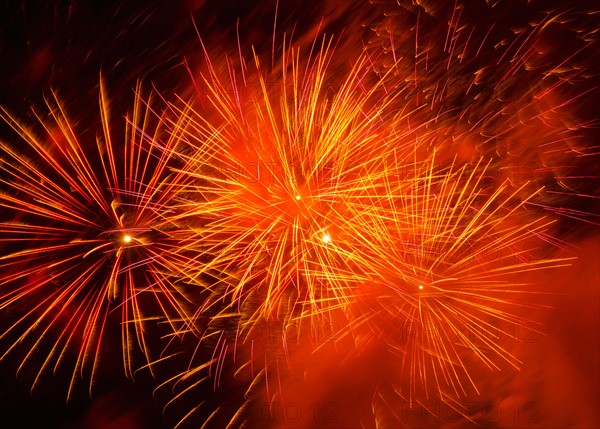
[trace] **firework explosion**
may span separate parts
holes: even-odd
[[[507,19],[508,6],[452,3],[435,5],[382,1],[360,6],[326,4],[315,10],[288,2],[243,8],[231,19],[219,8],[197,2],[173,11],[190,25],[169,27],[172,33],[159,42],[146,25],[170,22],[155,9],[121,9],[115,14],[145,35],[144,48],[118,58],[100,49],[89,49],[89,61],[102,63],[99,112],[73,117],[52,90],[43,113],[34,109],[31,121],[1,109],[8,130],[2,144],[2,238],[0,307],[5,323],[1,341],[3,359],[14,357],[17,370],[37,392],[50,383],[49,376],[68,380],[67,399],[77,399],[78,380],[88,380],[91,394],[114,364],[110,353],[120,348],[125,372],[131,380],[137,368],[149,368],[158,382],[154,397],[162,405],[166,427],[451,427],[474,424],[502,427],[572,425],[568,412],[549,411],[563,397],[544,390],[532,401],[516,373],[540,385],[534,369],[544,355],[523,346],[546,337],[553,313],[563,303],[568,308],[598,295],[585,272],[579,298],[555,281],[582,271],[571,229],[596,224],[593,129],[594,59],[597,33],[593,8],[568,9],[557,6],[523,8],[523,18]],[[104,82],[137,80],[150,45],[157,52],[145,75],[162,90],[145,95],[138,83],[132,108],[117,90],[110,104]],[[579,425],[591,424],[597,416],[583,399],[577,406]],[[576,385],[582,372],[573,370],[558,383]],[[590,329],[589,318],[571,323],[572,327]],[[94,407],[80,423],[87,428],[93,420]],[[18,81],[38,76],[26,67]],[[70,72],[65,68],[52,79],[60,83]],[[598,397],[597,387],[584,388],[590,398]],[[595,368],[596,347],[585,370]],[[132,410],[121,414],[131,422]]]
[[[2,256],[2,308],[18,307],[19,311],[2,335],[2,341],[13,342],[4,351],[3,358],[24,342],[30,345],[19,367],[19,371],[45,347],[49,348],[34,382],[34,387],[45,372],[54,371],[65,361],[70,361],[69,352],[75,350],[69,397],[80,374],[88,373],[91,380],[95,378],[102,348],[103,336],[112,313],[120,313],[124,370],[131,376],[136,365],[133,361],[136,347],[149,359],[149,353],[145,333],[151,317],[139,305],[153,294],[167,320],[182,318],[183,310],[178,301],[178,292],[168,278],[168,273],[178,270],[176,261],[166,259],[163,252],[172,245],[172,239],[164,228],[163,218],[172,190],[164,183],[169,174],[169,149],[178,142],[176,134],[167,134],[161,154],[154,154],[151,141],[161,138],[161,118],[153,119],[153,111],[141,95],[139,86],[121,150],[116,149],[105,90],[100,82],[100,109],[102,132],[97,138],[97,152],[90,154],[84,149],[55,92],[48,100],[48,118],[36,113],[42,135],[24,125],[3,109],[2,117],[28,146],[19,151],[4,145],[3,171],[5,192],[0,196],[5,218],[0,226],[8,253]]]

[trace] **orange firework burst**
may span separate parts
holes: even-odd
[[[155,391],[169,425],[183,427],[377,427],[495,425],[520,424],[528,403],[543,406],[547,423],[559,415],[562,427],[582,410],[581,424],[597,416],[597,387],[582,389],[569,412],[555,411],[566,391],[581,387],[597,365],[598,347],[572,331],[589,329],[599,310],[590,304],[599,289],[590,286],[597,273],[572,257],[578,245],[571,219],[597,224],[594,192],[596,115],[598,6],[531,2],[383,0],[364,2],[281,2],[244,5],[233,15],[229,3],[194,0],[168,11],[147,4],[101,12],[78,3],[54,10],[53,27],[69,30],[40,48],[25,34],[27,65],[20,63],[0,85],[43,79],[33,70],[40,66],[59,85],[79,70],[101,67],[117,82],[140,70],[160,88],[178,88],[172,96],[162,91],[160,107],[138,88],[121,136],[115,134],[116,98],[109,105],[101,78],[99,119],[67,116],[67,107],[52,91],[44,113],[33,112],[30,126],[2,107],[0,115],[11,137],[0,142],[0,312],[6,325],[0,335],[0,362],[15,361],[21,376],[30,368],[33,387],[44,384],[46,377],[66,378],[69,399],[74,399],[80,377],[97,394],[110,384],[99,382],[116,361],[132,379],[138,363],[163,382]],[[86,22],[89,14],[108,24],[104,33],[95,25],[88,38],[69,33],[73,23]],[[487,419],[484,399],[501,402],[505,420]],[[74,46],[80,46],[81,66],[53,63],[54,53],[73,59]],[[163,40],[153,34],[159,22],[173,23]],[[532,336],[539,340],[539,349],[524,353],[522,349]],[[571,293],[571,274],[588,280]],[[553,372],[547,388],[538,372]],[[60,51],[57,41],[68,41],[69,50]],[[547,357],[555,365],[534,365]],[[558,270],[575,263],[578,270]]]
[[[303,368],[308,354],[328,346],[300,340],[299,330],[316,331],[329,323],[328,339],[353,343],[345,361],[350,361],[377,342],[391,359],[389,379],[381,382],[372,395],[389,405],[400,397],[412,406],[436,396],[462,413],[458,400],[478,390],[477,369],[519,368],[522,362],[500,339],[517,339],[511,329],[525,325],[537,332],[541,328],[527,312],[544,307],[541,297],[553,292],[526,279],[532,273],[569,265],[569,258],[543,258],[537,249],[547,244],[563,248],[564,243],[552,237],[556,213],[582,218],[588,215],[552,206],[554,202],[536,173],[526,180],[511,173],[515,159],[506,160],[508,140],[536,128],[545,132],[533,144],[555,149],[569,144],[569,136],[550,142],[556,124],[553,111],[573,102],[573,98],[552,97],[570,80],[580,75],[576,70],[558,83],[551,76],[519,97],[506,95],[518,87],[517,73],[535,60],[536,44],[530,44],[552,19],[550,15],[514,39],[509,48],[492,57],[498,65],[477,67],[479,54],[498,36],[488,27],[466,35],[459,23],[463,7],[454,5],[444,47],[435,45],[438,27],[418,37],[420,11],[405,40],[395,39],[401,25],[386,32],[390,42],[382,50],[367,43],[346,74],[343,67],[329,80],[330,67],[349,62],[347,56],[334,55],[330,42],[314,43],[307,58],[284,43],[279,60],[273,50],[269,69],[255,52],[247,64],[241,51],[217,64],[204,47],[206,72],[192,75],[198,97],[179,112],[186,118],[182,174],[190,178],[179,190],[178,209],[196,232],[178,251],[197,251],[201,256],[185,270],[191,282],[199,282],[214,295],[199,306],[197,318],[201,344],[193,358],[202,362],[168,381],[178,380],[176,399],[192,395],[193,390],[207,382],[217,391],[235,380],[220,381],[230,357],[237,365],[237,382],[247,383],[246,399],[265,398],[271,412],[276,401],[284,402],[283,386],[295,384],[294,368]],[[223,420],[232,407],[217,403],[208,415],[198,410],[211,404],[193,402],[191,410],[182,416],[181,425],[198,412],[207,423]],[[245,420],[251,401],[240,400],[229,423],[233,426]],[[558,176],[555,181],[569,193],[569,187]],[[510,127],[498,125],[508,116]],[[495,86],[481,84],[493,79]]]
[[[165,227],[166,206],[173,195],[172,189],[178,178],[169,172],[173,162],[171,151],[178,142],[176,133],[164,133],[163,119],[155,113],[137,88],[134,107],[128,118],[123,143],[113,135],[104,85],[101,79],[100,90],[100,107],[102,132],[97,138],[97,152],[85,150],[55,93],[48,99],[49,119],[35,113],[41,127],[41,134],[24,125],[3,109],[1,116],[20,137],[20,145],[2,143],[3,192],[0,196],[0,204],[4,210],[0,228],[5,246],[0,260],[2,265],[0,308],[9,312],[12,322],[0,338],[13,343],[2,354],[3,359],[23,342],[29,342],[30,346],[19,367],[19,371],[45,347],[49,349],[35,378],[34,387],[44,372],[55,370],[75,353],[75,359],[69,390],[69,398],[78,378],[87,372],[91,379],[90,390],[98,369],[103,338],[111,329],[107,322],[113,314],[120,314],[123,358],[126,373],[131,376],[137,347],[150,359],[146,331],[155,309],[175,327],[175,321],[184,315],[178,291],[170,280],[168,273],[178,269],[177,260],[164,258],[164,252],[174,244]],[[149,296],[154,297],[157,305],[152,306]],[[162,150],[155,148],[159,142]]]
[[[544,259],[539,256],[539,248],[548,243],[560,244],[548,234],[553,221],[524,209],[534,194],[522,200],[522,189],[511,187],[508,181],[498,186],[486,184],[487,163],[479,162],[473,166],[436,165],[434,152],[428,160],[414,163],[408,158],[389,168],[384,187],[388,192],[379,195],[376,205],[351,204],[355,243],[351,257],[369,278],[348,311],[350,321],[347,331],[355,336],[359,349],[382,339],[398,362],[394,391],[411,404],[435,396],[449,401],[467,395],[470,388],[477,391],[477,380],[470,374],[477,360],[493,371],[501,369],[503,362],[518,368],[521,361],[498,340],[515,337],[510,328],[518,325],[541,329],[530,317],[523,315],[523,309],[541,308],[540,297],[550,292],[523,280],[528,272],[568,266],[570,258]]]
[[[382,173],[370,165],[380,160],[371,155],[391,138],[386,116],[393,98],[385,95],[385,78],[377,78],[372,72],[367,57],[361,57],[338,88],[326,87],[325,80],[332,42],[324,39],[317,54],[302,62],[298,50],[286,49],[279,68],[267,73],[270,78],[280,83],[269,89],[258,57],[254,55],[255,69],[237,76],[231,65],[220,74],[208,58],[209,74],[200,78],[207,92],[207,107],[194,110],[191,104],[182,113],[187,119],[185,134],[189,149],[180,155],[188,161],[180,173],[191,178],[180,190],[182,218],[190,219],[190,225],[203,225],[196,228],[197,235],[185,248],[212,255],[209,262],[188,267],[192,281],[210,273],[223,281],[230,300],[239,304],[250,297],[259,303],[249,320],[282,316],[283,318],[313,316],[347,303],[353,293],[347,285],[353,279],[339,246],[344,244],[345,201],[366,183],[363,175]]]
[[[321,330],[320,338],[350,338],[359,352],[379,337],[387,339],[388,351],[398,355],[397,392],[412,403],[436,395],[445,400],[455,400],[477,384],[470,372],[475,360],[497,370],[503,361],[517,368],[520,360],[490,336],[499,323],[528,323],[517,310],[536,306],[524,298],[534,293],[514,277],[519,273],[568,265],[564,259],[538,259],[530,247],[532,241],[554,242],[547,233],[552,222],[524,209],[543,189],[527,193],[528,184],[515,188],[507,181],[498,185],[486,179],[492,161],[469,164],[439,152],[453,147],[443,140],[452,127],[443,119],[448,111],[433,112],[427,103],[413,107],[413,86],[404,84],[392,73],[376,74],[374,54],[361,56],[338,86],[326,85],[327,66],[331,61],[330,45],[325,38],[317,54],[302,61],[298,51],[286,47],[278,67],[264,72],[257,54],[253,55],[255,67],[237,71],[230,60],[220,67],[212,63],[205,50],[208,70],[194,84],[201,89],[199,106],[189,101],[179,113],[185,118],[183,158],[187,163],[179,172],[189,178],[179,190],[178,219],[186,219],[197,234],[176,251],[197,251],[201,256],[185,270],[192,282],[200,282],[214,295],[202,304],[197,314],[200,342],[215,350],[197,367],[175,377],[184,387],[175,397],[181,398],[209,380],[216,390],[229,356],[242,361],[235,375],[249,383],[248,397],[259,395],[255,386],[264,384],[267,404],[283,401],[282,380],[288,378],[282,368],[302,365],[297,359],[305,353],[297,348],[301,332]],[[248,402],[233,415],[230,425],[243,421]],[[227,413],[228,407],[217,405],[207,422]],[[303,340],[302,345],[314,350],[323,344]],[[199,410],[195,407],[180,420],[184,423]],[[268,88],[267,80],[279,82]],[[290,325],[295,332],[290,342]]]
[[[201,105],[188,102],[179,113],[186,118],[181,156],[187,163],[179,172],[189,178],[179,189],[178,221],[186,221],[197,235],[184,241],[175,252],[198,252],[198,259],[184,270],[192,281],[206,287],[213,294],[200,307],[197,316],[201,342],[215,349],[209,362],[182,376],[187,379],[208,368],[216,389],[228,356],[243,361],[238,374],[246,372],[251,384],[264,379],[267,391],[279,391],[280,366],[284,368],[290,342],[286,335],[290,331],[317,332],[320,337],[331,331],[331,319],[353,299],[353,285],[357,283],[357,273],[348,263],[349,236],[346,228],[347,206],[353,195],[362,195],[365,183],[376,181],[381,174],[381,158],[373,154],[394,140],[392,97],[384,86],[394,80],[394,76],[377,76],[372,71],[372,58],[360,56],[336,88],[326,84],[327,68],[332,56],[332,39],[323,38],[319,46],[316,39],[308,57],[301,56],[299,50],[286,46],[279,65],[270,69],[262,67],[258,55],[253,55],[254,66],[243,65],[238,73],[229,60],[222,68],[213,64],[207,53],[208,71],[195,80],[196,87],[207,93],[199,93]],[[277,82],[272,88],[267,82]]]

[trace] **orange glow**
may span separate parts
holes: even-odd
[[[228,2],[189,0],[165,5],[133,2],[93,7],[82,1],[33,6],[28,1],[2,8],[8,19],[0,27],[0,56],[7,65],[0,72],[0,155],[0,323],[0,415],[16,416],[24,427],[286,428],[583,428],[600,426],[600,240],[598,67],[600,7],[589,2],[418,0]],[[75,417],[34,423],[29,417],[45,419],[63,392]],[[35,392],[32,403],[12,411],[14,386]],[[137,411],[134,395],[145,395],[154,414]]]

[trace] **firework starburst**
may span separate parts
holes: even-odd
[[[30,348],[23,358],[19,370],[37,356],[42,361],[34,385],[45,371],[55,371],[61,364],[74,358],[69,397],[79,374],[89,373],[93,382],[99,364],[103,337],[111,329],[106,323],[118,313],[122,332],[123,361],[127,374],[133,375],[135,350],[149,357],[146,331],[153,311],[171,321],[183,317],[182,299],[166,273],[176,270],[176,260],[164,258],[164,252],[173,245],[173,239],[165,229],[166,204],[172,196],[172,185],[178,178],[168,170],[173,166],[170,151],[177,143],[177,134],[164,132],[163,119],[154,112],[138,86],[134,105],[126,123],[123,140],[115,135],[103,82],[100,86],[100,107],[102,130],[97,135],[95,152],[78,138],[76,130],[55,93],[47,99],[48,115],[36,114],[38,129],[30,128],[2,109],[2,117],[18,135],[18,144],[5,142],[2,146],[2,192],[0,202],[4,210],[1,228],[3,236],[1,309],[9,311],[13,320],[1,339],[12,343],[3,353],[3,358],[25,342]],[[155,147],[157,140],[162,145],[160,153]],[[44,358],[40,357],[44,348],[49,350]],[[147,310],[150,295],[155,298]]]

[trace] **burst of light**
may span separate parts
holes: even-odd
[[[279,84],[274,88],[266,88],[264,68],[255,54],[253,70],[244,72],[246,83],[230,63],[224,74],[207,55],[208,70],[202,77],[201,103],[190,100],[179,112],[186,118],[183,136],[183,147],[178,157],[185,160],[185,166],[176,171],[190,178],[179,188],[178,221],[188,224],[195,233],[178,251],[199,253],[203,262],[186,265],[187,281],[205,286],[201,279],[207,276],[216,279],[209,288],[213,295],[197,310],[199,341],[214,348],[213,359],[200,365],[198,370],[207,368],[215,390],[231,349],[236,357],[245,356],[243,368],[249,368],[251,377],[279,377],[277,356],[289,348],[285,338],[273,344],[250,340],[265,323],[274,323],[281,328],[293,323],[306,323],[305,330],[319,328],[356,298],[354,288],[366,278],[349,264],[355,227],[347,227],[348,204],[356,200],[366,204],[365,187],[380,188],[387,158],[415,144],[409,136],[393,148],[388,142],[398,137],[393,125],[397,120],[391,112],[395,98],[384,86],[398,78],[391,74],[377,77],[367,56],[359,57],[347,75],[342,78],[332,103],[325,100],[330,94],[324,83],[331,55],[331,40],[323,39],[319,52],[303,57],[291,47],[285,47]],[[273,382],[265,379],[267,391]]]
[[[170,174],[171,149],[177,142],[177,133],[166,132],[162,117],[154,117],[147,100],[142,98],[140,85],[136,90],[135,103],[125,125],[125,144],[121,147],[114,132],[102,79],[100,85],[100,120],[102,128],[97,138],[95,152],[85,148],[56,94],[47,100],[50,120],[37,113],[39,133],[32,130],[2,108],[0,115],[18,135],[18,144],[2,144],[3,191],[0,195],[0,204],[6,216],[0,226],[5,241],[21,243],[15,248],[5,247],[0,258],[1,278],[0,309],[19,306],[21,313],[0,336],[11,343],[0,355],[3,359],[23,342],[29,342],[30,347],[20,365],[20,370],[40,356],[46,346],[49,350],[41,362],[34,383],[34,387],[44,373],[69,362],[72,355],[74,366],[68,394],[70,398],[77,381],[86,375],[90,378],[90,390],[100,365],[107,320],[111,312],[121,313],[123,367],[130,377],[133,373],[137,349],[149,360],[150,353],[146,339],[149,321],[143,304],[154,299],[161,310],[155,318],[164,318],[176,329],[174,320],[185,318],[179,295],[169,280],[169,273],[177,270],[177,259],[164,257],[165,250],[173,245],[169,236],[166,203],[174,196],[172,187],[177,183],[177,176]],[[131,232],[121,236],[123,230],[134,231],[153,237],[152,243],[143,244],[135,254],[125,252],[121,243],[128,244],[134,240]],[[28,154],[37,156],[36,162],[29,161]],[[163,182],[168,175],[171,184]],[[156,141],[160,137],[160,152]]]
[[[250,367],[251,377],[264,379],[268,393],[280,375],[277,354],[287,354],[290,346],[285,339],[260,346],[250,337],[268,320],[284,326],[292,320],[335,320],[345,322],[336,336],[354,338],[357,347],[383,337],[390,352],[400,354],[398,391],[412,402],[435,393],[441,397],[464,395],[469,387],[477,389],[470,364],[462,358],[465,352],[489,368],[499,368],[503,362],[518,368],[519,359],[495,342],[478,337],[482,344],[463,335],[461,327],[469,323],[489,334],[489,321],[522,322],[515,310],[530,303],[519,301],[524,285],[507,280],[518,273],[569,265],[567,260],[509,260],[503,256],[480,263],[481,252],[508,248],[544,236],[551,222],[535,216],[523,224],[524,206],[539,190],[527,196],[522,188],[511,190],[506,182],[496,188],[484,185],[490,161],[481,159],[473,165],[460,165],[456,158],[438,155],[448,147],[445,141],[431,146],[453,128],[425,109],[398,108],[406,86],[380,75],[365,90],[364,85],[374,73],[369,57],[362,57],[342,82],[331,103],[325,102],[322,84],[329,55],[325,43],[320,53],[300,67],[299,56],[290,55],[290,77],[282,66],[280,86],[267,91],[259,58],[255,55],[256,71],[246,71],[245,80],[258,79],[258,89],[243,87],[230,63],[223,77],[211,63],[202,81],[209,95],[200,108],[190,101],[186,104],[185,150],[180,155],[187,163],[179,172],[190,177],[180,194],[181,217],[193,227],[197,236],[186,243],[185,250],[200,251],[207,262],[186,267],[191,283],[208,274],[216,279],[213,302],[203,305],[197,314],[211,319],[201,330],[200,342],[210,343],[214,349],[212,361],[202,363],[197,369],[207,369],[216,390],[230,349],[237,357],[249,348],[243,368]],[[391,336],[409,322],[417,329],[404,343]],[[452,341],[436,332],[436,323],[445,323],[456,339]],[[290,204],[290,194],[299,200],[298,187],[302,187],[304,205]],[[462,254],[473,244],[478,247],[473,260]],[[334,233],[336,246],[330,246]]]
[[[382,338],[387,347],[402,354],[398,367],[397,391],[412,403],[435,393],[440,398],[464,396],[469,389],[477,391],[477,380],[470,375],[478,363],[491,370],[498,370],[504,365],[519,367],[521,361],[492,336],[495,329],[500,329],[504,337],[511,337],[509,324],[534,323],[519,310],[523,308],[539,308],[534,300],[525,298],[536,296],[536,290],[524,281],[516,281],[517,276],[570,265],[570,258],[539,259],[531,247],[532,243],[543,244],[553,221],[526,211],[524,207],[535,194],[521,201],[519,189],[512,189],[506,184],[489,189],[483,182],[488,165],[481,161],[469,170],[451,164],[443,168],[435,163],[435,151],[428,160],[416,164],[408,180],[397,181],[393,175],[386,176],[385,192],[376,199],[381,203],[364,205],[359,202],[349,206],[358,239],[350,256],[362,273],[371,272],[363,290],[357,290],[348,331],[360,337]],[[426,295],[409,293],[416,288],[424,290],[424,280],[429,287]],[[468,326],[475,334],[464,333]],[[537,289],[538,297],[544,290]]]
[[[346,221],[344,217],[346,201],[368,181],[378,180],[382,169],[371,169],[371,164],[381,162],[380,157],[372,158],[374,148],[384,148],[394,131],[385,121],[374,122],[372,118],[383,118],[394,101],[394,95],[386,94],[384,82],[396,79],[392,74],[376,79],[368,57],[359,57],[350,72],[342,79],[335,103],[323,102],[326,91],[324,81],[331,56],[332,39],[323,38],[318,53],[305,58],[287,45],[283,56],[280,85],[268,89],[258,55],[254,56],[254,73],[244,72],[245,79],[235,77],[239,71],[229,64],[228,72],[223,75],[207,56],[208,71],[202,75],[202,104],[190,100],[180,112],[186,119],[184,134],[186,148],[178,155],[187,162],[178,172],[190,178],[180,189],[180,220],[189,223],[196,233],[196,239],[185,243],[185,251],[200,251],[209,261],[205,264],[194,264],[186,268],[191,283],[209,274],[226,284],[227,300],[239,303],[251,296],[260,306],[249,314],[253,321],[280,311],[285,302],[290,304],[284,319],[296,314],[315,315],[344,304],[353,295],[349,283],[354,282],[350,267],[345,267],[343,249],[332,253],[324,244],[331,244],[333,233],[337,238],[345,233],[340,228]],[[290,195],[304,204],[290,204]]]
[[[273,343],[253,335],[270,322],[285,327],[293,320],[314,329],[316,320],[344,322],[334,340],[351,338],[353,352],[380,340],[397,363],[387,375],[395,393],[413,403],[433,396],[457,398],[479,383],[472,370],[473,360],[492,370],[521,364],[518,357],[491,337],[495,323],[531,323],[520,309],[534,309],[539,296],[520,276],[569,264],[567,259],[545,260],[523,248],[523,244],[551,242],[552,218],[540,216],[532,206],[579,218],[585,213],[550,207],[548,195],[534,180],[525,184],[514,177],[486,185],[493,170],[509,170],[516,154],[501,145],[507,141],[524,141],[545,174],[548,154],[562,158],[565,140],[571,146],[579,126],[568,124],[573,133],[537,132],[543,137],[529,141],[539,122],[553,122],[566,104],[545,103],[585,71],[562,59],[534,90],[511,91],[511,84],[539,53],[538,32],[556,19],[551,16],[519,29],[516,38],[491,41],[493,25],[477,41],[478,30],[460,20],[465,7],[457,1],[447,20],[442,17],[442,40],[428,40],[420,24],[431,5],[419,6],[413,31],[393,22],[410,14],[386,13],[385,28],[369,25],[377,34],[360,44],[365,51],[350,71],[326,80],[328,66],[336,63],[325,40],[318,55],[306,57],[284,45],[281,64],[265,69],[254,54],[255,68],[239,51],[240,70],[229,57],[199,77],[198,99],[168,107],[179,114],[166,136],[140,125],[151,114],[138,102],[123,155],[111,140],[106,102],[102,99],[102,130],[97,153],[84,152],[59,104],[51,109],[56,124],[42,123],[50,140],[44,142],[3,114],[40,157],[43,167],[32,167],[23,153],[5,148],[8,193],[0,197],[3,207],[15,212],[14,221],[1,223],[1,232],[22,247],[1,256],[3,272],[0,308],[8,308],[40,291],[44,299],[9,329],[8,337],[24,324],[27,330],[10,348],[41,331],[40,341],[58,332],[58,341],[41,370],[63,361],[69,348],[78,350],[73,378],[91,366],[94,377],[107,314],[122,310],[124,361],[131,376],[132,352],[137,342],[146,354],[147,318],[137,297],[146,291],[160,295],[159,306],[174,304],[178,298],[165,274],[174,272],[197,287],[196,331],[201,344],[213,348],[211,358],[182,370],[182,384],[199,375],[217,390],[229,356],[252,380],[246,399],[263,386],[269,406],[274,397],[283,398],[281,365],[290,364],[292,343],[284,334]],[[482,67],[474,59],[490,45],[499,58]],[[242,417],[247,401],[229,422],[233,427]],[[20,273],[6,269],[16,261],[25,269]],[[185,414],[184,421],[206,402],[202,401]],[[227,408],[218,405],[205,423]],[[349,55],[341,54],[338,61],[346,67]],[[76,347],[73,332],[84,331]],[[511,92],[525,95],[510,102]],[[560,188],[572,192],[559,176]],[[187,317],[175,303],[177,317]],[[475,330],[467,335],[461,330],[466,325]],[[385,398],[381,390],[369,398]],[[42,347],[36,340],[32,352]]]

